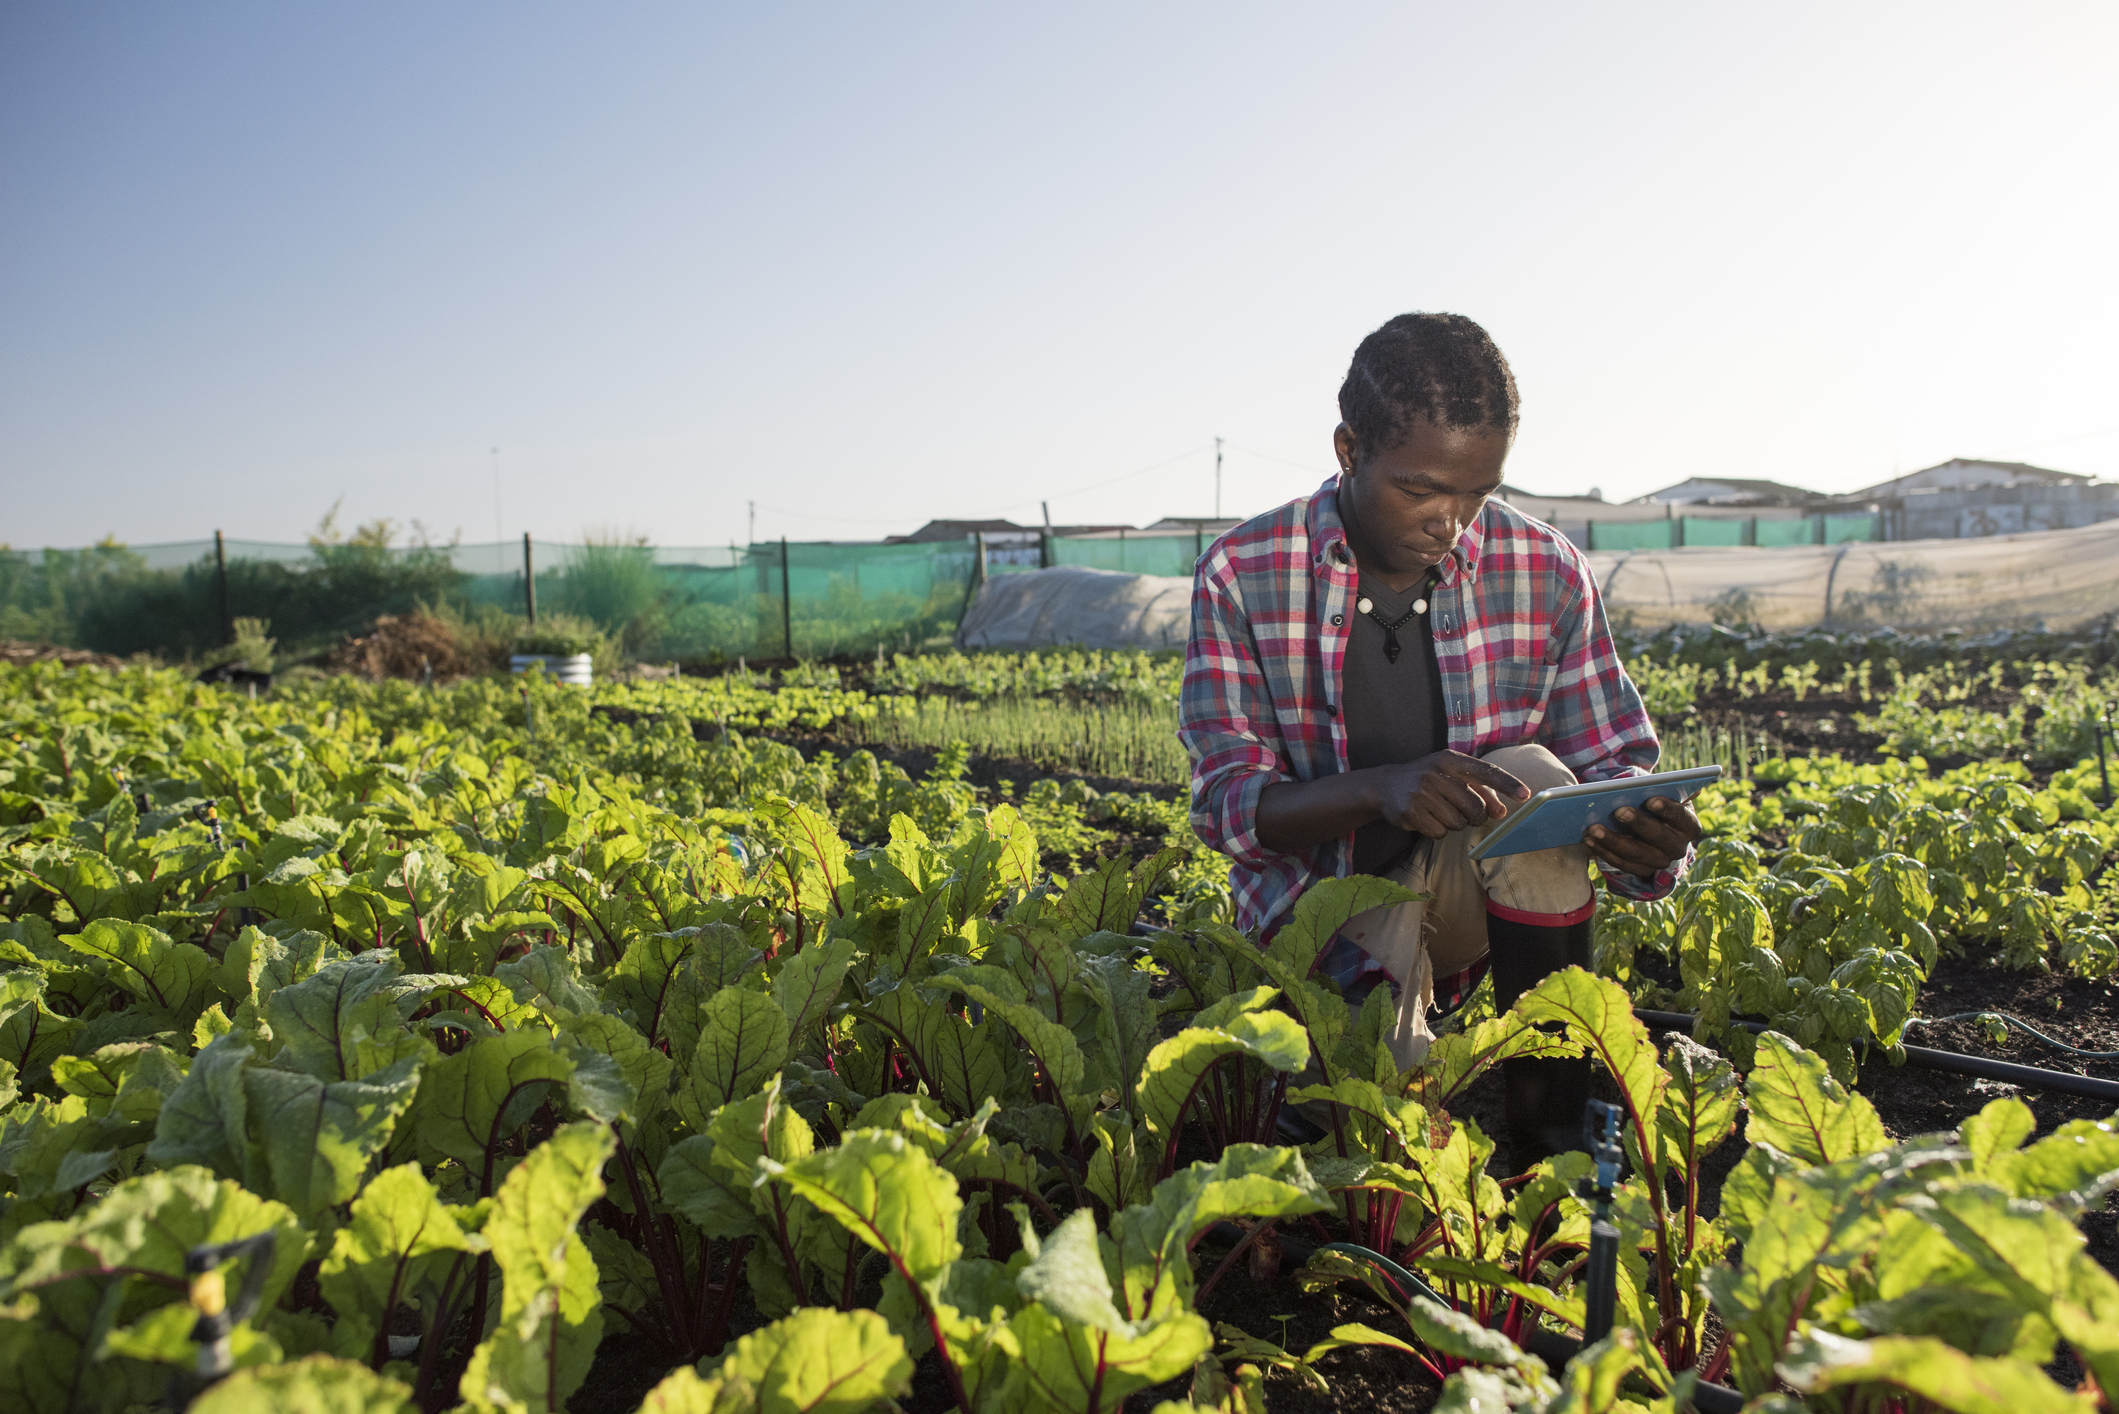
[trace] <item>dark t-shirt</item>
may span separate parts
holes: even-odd
[[[1354,613],[1343,665],[1344,714],[1350,770],[1412,761],[1447,748],[1447,724],[1428,613],[1415,614],[1395,631],[1401,650],[1395,664],[1386,657],[1385,623],[1396,623],[1418,599],[1432,598],[1432,575],[1399,594],[1364,576],[1355,599],[1369,598],[1374,614]],[[1417,837],[1380,819],[1357,830],[1351,872],[1380,875],[1409,851]]]

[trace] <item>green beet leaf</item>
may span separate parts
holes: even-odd
[[[829,1014],[857,953],[853,941],[841,938],[826,944],[813,944],[789,958],[773,982],[772,995],[786,1015],[792,1044],[799,1049],[814,1028]]]
[[[173,943],[167,935],[145,925],[104,918],[89,923],[80,934],[66,936],[61,940],[75,951],[102,960],[111,981],[143,1002],[167,1013],[187,1029],[213,998],[213,957],[191,943]]]
[[[1137,1323],[1154,1321],[1189,1306],[1193,1279],[1188,1256],[1193,1239],[1214,1223],[1236,1217],[1292,1217],[1330,1210],[1331,1198],[1310,1173],[1299,1150],[1232,1143],[1218,1160],[1193,1164],[1157,1184],[1148,1203],[1125,1209],[1111,1219],[1111,1237],[1118,1249],[1122,1312]]]
[[[1745,1136],[1753,1144],[1763,1143],[1813,1164],[1832,1163],[1884,1148],[1887,1142],[1879,1118],[1868,1098],[1851,1092],[1832,1078],[1824,1061],[1778,1033],[1768,1031],[1759,1037],[1755,1063],[1745,1088],[1750,1112]]]
[[[503,1278],[500,1317],[490,1336],[476,1348],[460,1384],[461,1395],[473,1409],[527,1410],[532,1414],[558,1414],[587,1375],[603,1330],[595,1264],[576,1229],[590,1205],[605,1192],[601,1171],[617,1145],[608,1125],[583,1120],[563,1127],[507,1174],[483,1231]]]
[[[745,987],[730,987],[715,994],[703,1010],[698,1046],[691,1059],[687,1095],[689,1106],[679,1111],[696,1129],[715,1109],[749,1096],[788,1060],[790,1029],[787,1014],[771,995]]]
[[[1699,1162],[1732,1134],[1743,1098],[1733,1067],[1717,1053],[1682,1036],[1673,1036],[1666,1047],[1662,1064],[1670,1077],[1655,1115],[1655,1133],[1660,1165],[1681,1175],[1692,1173]]]
[[[1968,1185],[1935,1193],[1932,1201],[1909,1205],[2023,1307],[2040,1313],[2073,1348],[2105,1392],[2119,1391],[2119,1281],[2087,1254],[2083,1235],[2070,1218],[2054,1208],[2012,1200],[2001,1189],[1983,1185]]]
[[[904,1343],[875,1311],[804,1308],[770,1325],[738,1338],[724,1357],[704,1370],[702,1382],[738,1381],[752,1389],[759,1414],[861,1414],[909,1392],[913,1363]]]
[[[282,1043],[286,1063],[324,1081],[356,1080],[420,1052],[423,1043],[402,1027],[405,1009],[392,989],[402,968],[394,954],[376,949],[357,958],[326,963],[308,978],[274,990],[263,1007],[274,1037]]]
[[[353,1201],[350,1222],[335,1233],[330,1253],[318,1271],[321,1290],[338,1317],[332,1332],[335,1350],[378,1365],[387,1359],[388,1320],[400,1302],[417,1301],[428,1311],[446,1274],[464,1255],[485,1250],[486,1242],[476,1231],[485,1209],[444,1205],[416,1163],[407,1163],[378,1174]]]
[[[1298,1071],[1309,1057],[1309,1038],[1295,1018],[1279,1012],[1246,1012],[1230,1018],[1224,1026],[1192,1026],[1154,1047],[1146,1057],[1136,1089],[1138,1110],[1149,1133],[1163,1144],[1172,1144],[1195,1090],[1212,1066],[1227,1056],[1241,1055],[1283,1072]]]
[[[956,973],[937,975],[931,985],[961,993],[1004,1022],[1020,1036],[1077,1131],[1085,1127],[1098,1099],[1095,1093],[1086,1089],[1087,1065],[1077,1038],[1065,1027],[1045,1016],[1033,1005],[1020,999],[1003,996],[987,983],[999,979],[982,979],[981,983],[966,982],[962,977],[991,971],[987,969],[961,969]]]
[[[1033,1260],[1016,1276],[1016,1289],[1025,1300],[1037,1302],[1067,1323],[1131,1338],[1138,1330],[1116,1307],[1092,1212],[1082,1208],[1074,1212],[1032,1249]]]
[[[165,1101],[158,1116],[155,1135],[145,1151],[149,1162],[163,1166],[200,1164],[224,1178],[240,1181],[251,1178],[262,1189],[268,1182],[263,1158],[250,1139],[247,1092],[243,1077],[255,1049],[247,1032],[232,1032],[214,1040],[194,1057],[184,1078]]]
[[[871,1130],[852,1132],[840,1146],[785,1163],[760,1157],[757,1167],[802,1197],[871,1248],[886,1255],[903,1278],[918,1284],[938,1279],[961,1253],[956,1221],[962,1206],[955,1179],[902,1134]]]
[[[299,1361],[242,1369],[213,1385],[189,1405],[186,1414],[255,1414],[266,1409],[279,1414],[414,1414],[418,1407],[408,1386],[356,1362],[314,1354]]]
[[[758,1160],[768,1158],[779,1164],[790,1164],[813,1153],[813,1134],[808,1124],[784,1101],[779,1083],[773,1079],[754,1094],[718,1110],[709,1119],[705,1133],[683,1139],[674,1145],[656,1172],[664,1202],[713,1238],[768,1237],[781,1196],[771,1184],[759,1184]]]
[[[493,967],[491,975],[508,985],[518,1003],[533,1005],[554,1022],[575,1016],[600,1012],[600,999],[580,982],[578,966],[565,949],[541,943],[532,946],[522,957]]]
[[[1930,1337],[1885,1336],[1870,1340],[1853,1340],[1814,1328],[1798,1339],[1777,1367],[1780,1377],[1804,1394],[1878,1387],[1909,1393],[1955,1414],[2090,1414],[2097,1406],[2093,1396],[2065,1391],[2036,1366],[2010,1357],[1970,1356]]]
[[[418,1098],[412,1117],[421,1144],[433,1154],[458,1160],[480,1182],[482,1192],[490,1192],[499,1145],[521,1128],[544,1102],[564,1095],[576,1064],[568,1048],[547,1033],[533,1028],[475,1040],[458,1052],[428,1064],[421,1073]]]
[[[899,986],[860,1009],[859,1015],[884,1029],[907,1053],[936,1098],[955,1116],[968,1116],[987,1098],[1017,1092],[1023,1069],[997,1032],[998,1022],[972,1023],[953,1006],[922,999],[912,986]]]
[[[411,1106],[419,1081],[419,1058],[414,1056],[359,1080],[327,1082],[310,1075],[253,1065],[242,1073],[248,1123],[265,1158],[275,1196],[311,1223],[325,1210],[350,1199],[359,1190],[371,1158],[383,1148],[401,1115]]]
[[[1175,1312],[1131,1336],[1070,1323],[1041,1305],[1031,1305],[1011,1316],[1007,1326],[1019,1353],[1007,1372],[998,1399],[998,1408],[1053,1411],[1057,1414],[1100,1414],[1121,1408],[1128,1395],[1185,1372],[1213,1347],[1213,1334],[1206,1320],[1190,1312]]]
[[[1359,875],[1347,878],[1323,880],[1304,892],[1287,924],[1278,933],[1264,955],[1274,960],[1281,974],[1290,979],[1308,979],[1320,954],[1349,922],[1368,910],[1408,902],[1424,897],[1385,880]]]

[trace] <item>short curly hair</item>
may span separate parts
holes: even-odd
[[[1338,396],[1339,409],[1357,447],[1365,453],[1386,451],[1402,442],[1413,420],[1420,417],[1446,427],[1494,429],[1513,437],[1519,419],[1518,389],[1507,361],[1486,331],[1473,320],[1458,314],[1408,313],[1391,319],[1360,342]]]

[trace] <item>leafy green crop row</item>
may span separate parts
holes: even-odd
[[[1034,828],[1013,805],[979,806],[955,765],[926,783],[664,718],[614,723],[575,694],[474,683],[442,694],[340,683],[257,704],[160,674],[31,669],[0,674],[0,845],[7,926],[0,944],[0,1406],[109,1411],[200,1389],[198,1318],[224,1311],[238,1272],[187,1270],[187,1252],[271,1233],[255,1309],[226,1340],[234,1373],[197,1393],[193,1408],[558,1409],[582,1386],[607,1334],[632,1331],[670,1368],[646,1409],[856,1411],[907,1397],[919,1367],[956,1409],[1102,1411],[1176,1380],[1164,1410],[1254,1408],[1271,1370],[1330,1377],[1338,1350],[1381,1344],[1447,1377],[1450,1409],[1675,1410],[1697,1365],[1763,1399],[1784,1383],[1835,1409],[1917,1398],[1965,1411],[2089,1409],[2040,1370],[2064,1343],[2106,1399],[2119,1392],[2119,1284],[2087,1255],[2074,1221],[2119,1182],[2119,1125],[2080,1123],[2032,1144],[2029,1111],[2001,1100],[1951,1135],[1891,1144],[1868,1103],[1833,1080],[1827,1056],[1770,1033],[1731,1062],[1681,1039],[1658,1051],[1619,982],[1569,970],[1497,1017],[1471,1012],[1408,1071],[1391,1056],[1387,993],[1354,1010],[1310,973],[1345,918],[1405,895],[1378,879],[1321,885],[1266,950],[1220,921],[1212,894],[1167,896],[1181,849],[1050,878]],[[1730,789],[1708,812],[1718,830],[1789,830],[1794,870],[1719,844],[1669,933],[1680,969],[1762,969],[1784,940],[1783,985],[1870,995],[1838,973],[1871,953],[1932,956],[1936,929],[1981,924],[1991,869],[2043,868],[2056,883],[2110,841],[2104,821],[2060,822],[2067,791],[1871,770],[1789,778],[1759,800]],[[1502,1058],[1590,1053],[1609,1073],[1629,1121],[1616,1331],[1561,1371],[1526,1350],[1535,1329],[1579,1327],[1589,1219],[1573,1154],[1501,1184],[1463,1094]],[[1241,1253],[1205,1265],[1218,1224],[1315,1226],[1410,1266],[1433,1297],[1326,1248],[1302,1281],[1370,1287],[1398,1326],[1343,1325],[1310,1351],[1286,1351],[1198,1311]],[[1708,1216],[1701,1165],[1746,1115],[1743,1158]],[[1279,1144],[1276,1116],[1296,1105],[1327,1126],[1314,1145]],[[1789,894],[1812,900],[1784,939],[1772,931]],[[1158,893],[1167,927],[1136,926]]]

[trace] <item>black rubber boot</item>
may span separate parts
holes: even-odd
[[[1513,1170],[1522,1173],[1541,1160],[1582,1146],[1583,1120],[1594,1065],[1589,1057],[1562,1060],[1518,1057],[1502,1061]],[[1593,971],[1589,919],[1558,926],[1533,925],[1490,912],[1487,920],[1496,1013],[1505,1013],[1516,1000],[1546,977],[1573,964]]]

